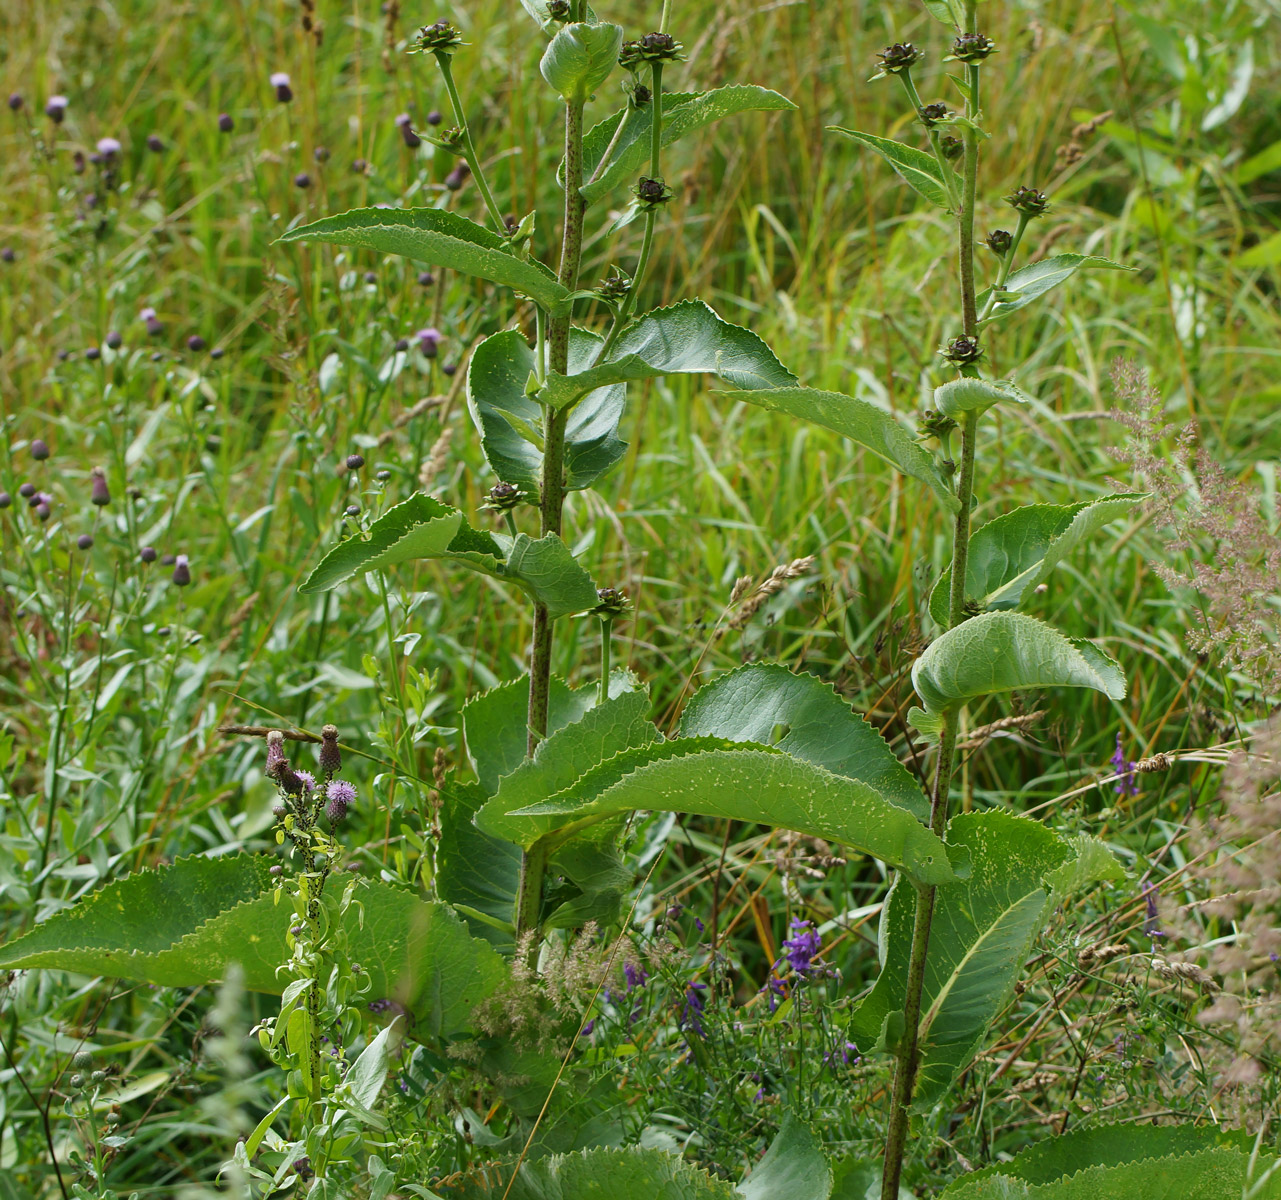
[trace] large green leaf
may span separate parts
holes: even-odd
[[[1015,608],[1045,580],[1060,562],[1111,521],[1130,514],[1147,498],[1145,493],[1124,493],[1070,505],[1034,505],[1021,507],[992,520],[975,531],[971,538],[967,568],[966,599],[992,610]],[[936,622],[947,625],[951,579],[951,567],[944,571],[930,595],[930,611]]]
[[[1090,642],[1067,637],[1037,619],[1020,613],[994,612],[975,616],[938,637],[913,665],[913,684],[926,709],[912,708],[907,717],[925,737],[938,735],[944,712],[962,707],[979,697],[1023,689],[1058,686],[1093,688],[1118,701],[1126,696],[1126,682],[1118,664]]]
[[[645,170],[649,160],[653,105],[630,106],[597,124],[585,137],[583,146],[584,174],[589,181],[579,191],[589,205],[622,184],[631,183]],[[777,92],[754,85],[731,85],[703,93],[665,93],[663,99],[662,146],[666,148],[688,134],[722,118],[747,111],[792,110],[796,105]],[[607,151],[609,156],[602,167]]]
[[[494,334],[478,346],[469,363],[467,382],[468,407],[482,438],[482,449],[498,477],[536,496],[540,488],[542,407],[525,390],[536,365],[535,353],[517,329]],[[625,384],[598,388],[582,398],[567,421],[565,441],[565,470],[567,487],[572,491],[591,487],[623,458],[628,445],[617,436],[626,398]],[[571,373],[587,367],[596,354],[602,338],[588,330],[572,329],[568,361]]]
[[[701,737],[655,743],[614,756],[547,800],[513,812],[512,816],[588,821],[640,809],[679,812],[778,826],[835,842],[881,859],[926,884],[955,878],[945,846],[913,813],[891,802],[870,786],[765,746]]]
[[[687,704],[679,724],[681,737],[710,737],[769,745],[839,775],[868,784],[889,800],[928,821],[929,803],[916,779],[895,756],[881,734],[843,700],[830,685],[809,674],[796,674],[779,664],[747,664],[703,686]]]
[[[600,387],[676,373],[710,373],[738,388],[767,388],[794,384],[797,378],[784,368],[766,344],[754,333],[724,321],[704,301],[693,299],[647,313],[623,331],[606,362],[565,375],[549,372],[545,386],[538,393],[538,400],[558,410],[577,404],[585,395]]]
[[[469,1176],[434,1185],[439,1200],[590,1200],[607,1197],[611,1200],[738,1200],[738,1193],[726,1182],[714,1178],[676,1155],[655,1149],[629,1148],[598,1148],[521,1164],[512,1181],[513,1165],[495,1164],[475,1169]]]
[[[875,404],[840,393],[801,387],[781,387],[765,390],[746,390],[732,393],[731,398],[790,415],[831,430],[864,447],[904,473],[927,485],[949,512],[956,511],[958,503],[946,477],[941,473],[932,456],[923,449],[913,434],[900,420]]]
[[[441,792],[440,836],[436,844],[434,882],[437,896],[447,903],[480,913],[503,923],[512,923],[521,865],[521,849],[506,840],[486,834],[474,824],[474,814],[488,797],[480,785],[455,785]],[[464,910],[461,914],[473,934],[505,950],[513,945],[513,935],[500,927],[476,918]]]
[[[522,533],[514,537],[474,530],[456,508],[418,492],[372,521],[366,538],[353,537],[339,543],[319,563],[299,588],[302,593],[325,592],[363,573],[417,559],[442,559],[518,586],[537,602],[547,606],[553,619],[594,608],[598,601],[594,583],[559,537],[551,534],[535,540]]]
[[[269,857],[242,855],[221,859],[189,858],[112,883],[0,949],[0,966],[7,968],[44,968],[138,980],[162,986],[189,987],[221,981],[230,962],[240,963],[248,989],[279,995],[286,979],[275,970],[291,956],[285,941],[290,914],[274,902]],[[356,894],[363,911],[363,925],[352,907],[348,932],[352,956],[371,980],[370,998],[391,998],[403,1004],[412,1019],[411,1031],[418,1037],[446,1037],[469,1030],[472,1011],[505,979],[506,967],[490,945],[472,938],[447,906],[422,900],[412,892],[377,881],[365,881]]]
[[[590,24],[583,21],[563,25],[553,36],[540,62],[540,70],[545,80],[569,103],[583,103],[609,75],[616,65],[623,35],[623,27],[613,24]]]
[[[947,843],[969,849],[969,879],[943,885],[937,890],[922,1002],[920,1061],[914,1109],[927,1112],[980,1049],[988,1029],[1006,1004],[1032,945],[1052,909],[1071,887],[1083,887],[1101,878],[1120,878],[1122,871],[1112,856],[1094,852],[1093,843],[1070,842],[1031,820],[996,811],[956,816],[949,825]],[[854,1011],[849,1028],[851,1037],[865,1054],[876,1047],[892,1018],[903,1011],[918,891],[900,880],[893,886],[880,929],[882,970],[872,990]]]
[[[737,1186],[736,1191],[745,1200],[830,1200],[833,1184],[832,1173],[818,1140],[811,1129],[789,1111],[784,1118],[778,1134],[761,1160],[753,1169],[748,1178]]]
[[[365,248],[455,270],[513,288],[554,313],[568,311],[569,292],[542,263],[517,256],[504,238],[453,211],[433,208],[400,209],[377,207],[353,210],[291,229],[278,240],[284,242],[314,241]]]
[[[995,404],[1004,402],[1027,403],[1030,398],[1009,380],[991,380],[974,377],[962,377],[950,381],[935,389],[934,395],[935,405],[939,412],[953,418],[972,412],[984,412]]]
[[[986,320],[997,320],[1018,310],[1065,281],[1082,268],[1091,268],[1130,271],[1135,269],[1102,257],[1086,255],[1072,252],[1058,255],[1028,265],[1013,272],[1008,278]],[[976,306],[980,313],[984,312],[992,289],[987,289],[976,298]]]
[[[830,125],[829,130],[850,137],[871,149],[881,157],[917,192],[932,203],[946,210],[950,208],[944,174],[936,158],[931,154],[916,147],[874,135]],[[959,196],[961,182],[960,177],[953,172],[954,187]]]

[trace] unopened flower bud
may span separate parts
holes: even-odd
[[[311,175],[306,172],[301,172],[294,176],[293,182],[295,187],[304,190],[311,188],[312,183]]]
[[[888,74],[897,74],[907,71],[921,59],[921,53],[912,43],[896,43],[887,47],[877,55],[879,69]]]
[[[635,195],[643,208],[650,208],[666,203],[671,200],[674,192],[661,180],[642,177],[636,186]]]
[[[338,728],[330,723],[322,728],[322,742],[319,754],[319,764],[323,772],[328,775],[336,773],[341,767],[341,756],[338,743]]]
[[[950,116],[950,112],[946,105],[940,102],[936,102],[925,105],[918,109],[918,115],[925,126],[932,127],[940,121],[946,120]]]
[[[344,510],[345,515],[350,518],[353,518],[359,515],[360,509],[357,504],[349,504]]]
[[[275,877],[280,877],[283,873],[283,867],[279,864],[274,864],[269,869],[269,874]],[[278,815],[284,815],[284,805],[277,805],[273,811],[279,810]]]
[[[569,21],[571,16],[571,8],[569,0],[548,0],[547,8],[548,16],[553,20],[564,23]]]
[[[200,334],[193,334],[188,337],[187,344],[189,351],[196,353],[206,350],[207,342]]]
[[[981,62],[996,50],[995,43],[985,35],[976,33],[962,33],[954,39],[951,58],[971,64]]]
[[[440,20],[431,25],[421,27],[410,51],[451,54],[457,46],[464,44],[459,32],[448,20]]]
[[[635,108],[640,109],[648,105],[652,100],[652,92],[649,87],[639,83],[637,83],[629,89],[631,105]]]
[[[20,111],[24,105],[23,97],[19,93],[15,92],[10,94],[7,101],[8,106],[11,111],[16,112]]]
[[[74,1054],[72,1060],[72,1067],[79,1071],[86,1071],[92,1069],[93,1059],[92,1054],[88,1050],[82,1049]]]
[[[53,120],[55,124],[60,124],[64,121],[68,102],[65,96],[55,95],[50,97],[45,106],[45,111],[48,117]]]
[[[460,162],[449,173],[445,178],[444,185],[450,191],[460,191],[470,174],[470,167],[464,162]]]
[[[12,497],[10,493],[6,491],[0,491],[0,509],[8,509],[12,504]]]
[[[1012,235],[1008,230],[999,229],[991,232],[986,239],[986,244],[991,251],[1002,258],[1009,250],[1013,240]]]
[[[494,484],[487,493],[487,506],[501,511],[509,511],[519,505],[524,498],[524,493],[517,485],[501,481]]]
[[[148,149],[154,153],[162,153],[166,147],[164,142],[157,134],[153,133],[147,136],[146,143]]]
[[[101,507],[110,503],[111,498],[104,471],[100,466],[93,469],[91,492],[91,502],[96,506]]]
[[[234,120],[230,114],[224,112],[218,115],[218,127],[221,133],[229,133],[233,131],[235,126]]]
[[[612,617],[622,614],[630,607],[630,600],[623,590],[610,587],[605,587],[597,590],[599,603],[593,611],[601,617]]]
[[[616,268],[611,268],[610,273],[599,282],[596,291],[604,299],[612,301],[619,301],[626,297],[632,286],[632,280]]]
[[[42,501],[34,506],[34,512],[38,520],[43,523],[48,521],[51,515],[51,506],[46,501]]]
[[[323,164],[329,161],[331,155],[329,149],[323,145],[317,145],[313,150],[313,159],[318,163]]]
[[[950,135],[944,135],[939,138],[939,149],[945,159],[951,161],[961,157],[964,151],[964,144],[961,138]]]
[[[25,482],[20,485],[18,490],[21,497],[28,500],[36,494],[36,488],[31,482]]]
[[[1019,213],[1029,217],[1035,217],[1043,214],[1049,207],[1048,199],[1044,193],[1036,189],[1025,186],[1020,186],[1010,195],[1005,198],[1007,203]]]
[[[142,562],[148,564],[155,562],[158,556],[155,548],[150,546],[145,546],[140,549],[139,557]]]
[[[402,139],[407,148],[416,149],[421,146],[422,140],[412,127],[412,119],[408,113],[400,113],[395,119],[395,123],[400,131]]]
[[[188,557],[184,554],[179,554],[176,559],[172,579],[175,586],[184,587],[190,584],[191,580]]]
[[[443,120],[443,115],[437,110],[430,110],[426,117],[426,123],[431,126],[439,126]]]
[[[105,345],[112,350],[119,350],[123,344],[123,336],[117,331],[110,331],[106,336],[105,341]]]
[[[346,466],[348,470],[353,471],[360,470],[365,464],[365,459],[358,453],[350,453],[346,459]]]
[[[965,336],[961,336],[952,341],[940,351],[943,357],[958,366],[972,363],[981,358],[983,352],[976,338]]]
[[[82,551],[86,551],[92,548],[94,544],[94,540],[91,534],[82,534],[77,539],[77,546]]]
[[[660,63],[680,60],[682,47],[680,42],[667,33],[661,32],[651,32],[638,39],[623,44],[618,60],[620,65],[632,71],[644,63]]]
[[[47,443],[42,439],[37,438],[33,440],[30,446],[30,450],[32,457],[38,461],[42,461],[47,460],[50,456],[50,449]]]

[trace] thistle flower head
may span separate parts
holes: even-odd
[[[877,55],[879,70],[886,74],[899,74],[909,70],[921,59],[922,53],[911,43],[895,43],[886,48]]]
[[[456,48],[464,44],[460,33],[448,20],[440,20],[431,25],[421,27],[409,51],[451,55]]]
[[[951,59],[971,64],[982,62],[997,49],[995,43],[985,35],[977,33],[962,33],[955,38],[952,47]]]
[[[1013,240],[1012,234],[1008,230],[998,229],[993,231],[985,238],[987,247],[995,254],[1002,257],[1010,250]]]
[[[175,586],[184,587],[190,584],[191,578],[188,556],[180,553],[176,558],[172,579]]]
[[[940,351],[943,357],[955,365],[959,366],[973,363],[982,357],[983,351],[977,339],[964,335],[953,340]]]
[[[274,90],[278,101],[285,103],[292,101],[294,95],[292,90],[290,76],[284,72],[275,72],[270,75],[270,84]]]
[[[267,758],[265,770],[267,775],[272,778],[276,778],[282,769],[287,766],[287,758],[284,752],[283,745],[284,741],[283,732],[279,730],[271,730],[266,734]]]
[[[122,146],[119,140],[113,137],[104,137],[99,139],[96,145],[97,152],[105,162],[111,162],[121,152]]]
[[[103,469],[99,467],[95,467],[92,474],[91,499],[93,505],[100,507],[110,504],[111,499],[110,493]]]
[[[434,326],[418,330],[414,335],[413,340],[417,342],[421,353],[426,357],[432,358],[436,356],[439,344],[443,339],[442,334]]]
[[[1034,188],[1021,185],[1015,191],[1005,198],[1006,202],[1020,214],[1029,217],[1039,216],[1046,212],[1049,206],[1048,198],[1044,193]]]
[[[57,124],[61,124],[64,120],[68,104],[67,97],[60,95],[49,96],[45,106],[45,114]]]
[[[224,112],[219,114],[217,122],[220,132],[225,133],[229,133],[233,131],[235,126],[234,120],[230,114]]]
[[[296,769],[294,773],[301,783],[305,792],[310,793],[316,789],[316,781],[314,776],[311,772],[301,769]]]
[[[346,781],[334,780],[327,785],[326,792],[327,801],[326,808],[326,813],[331,823],[336,825],[344,819],[349,805],[355,802],[356,796],[356,791],[353,785]]]
[[[47,442],[42,439],[38,438],[32,441],[30,445],[30,451],[33,458],[37,461],[44,461],[49,458],[51,452]]]
[[[24,105],[24,100],[20,93],[14,92],[9,95],[7,102],[9,109],[14,112],[20,111]]]
[[[322,771],[326,776],[331,776],[341,768],[341,756],[338,744],[338,731],[335,725],[327,724],[322,728],[322,742],[319,754],[319,764]]]
[[[633,70],[645,63],[658,63],[678,61],[682,58],[682,44],[669,34],[655,31],[644,35],[638,39],[626,42],[622,46],[618,60],[620,65],[626,69]]]

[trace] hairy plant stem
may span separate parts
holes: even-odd
[[[583,181],[583,103],[567,103],[565,139],[564,229],[558,280],[568,291],[576,290],[581,262],[585,204],[580,193]],[[540,535],[561,534],[565,492],[564,469],[564,443],[569,411],[547,408],[544,414],[544,441],[540,511]],[[535,606],[527,723],[527,752],[531,757],[547,731],[553,637],[553,623],[546,605]],[[537,929],[547,848],[537,843],[523,853],[514,919],[517,939]],[[568,370],[570,315],[551,318],[548,331],[548,365],[552,371],[565,375]]]
[[[903,1034],[898,1047],[887,1132],[881,1196],[897,1198],[910,1123],[910,1110],[919,1063],[919,1027],[927,956],[937,888],[918,886],[916,908],[906,984]],[[978,413],[967,413],[962,426],[962,450],[953,541],[949,606],[949,629],[959,624],[964,618]],[[962,130],[964,148],[962,197],[958,215],[958,264],[964,335],[977,338],[978,324],[974,276],[974,213],[977,187],[978,139],[975,130],[967,124]],[[957,714],[945,712],[931,791],[931,830],[941,838],[946,830],[957,734]],[[965,114],[972,120],[978,120],[978,67],[969,67],[971,98]],[[966,0],[966,31],[974,32],[977,0]],[[962,374],[978,374],[971,365]]]
[[[463,157],[471,171],[489,214],[499,232],[506,236],[508,232],[507,225],[495,201],[480,164],[471,135],[470,130],[453,77],[450,54],[438,51],[435,55],[457,124],[462,133]]]

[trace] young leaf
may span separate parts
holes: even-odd
[[[537,495],[543,453],[521,430],[541,430],[542,414],[540,404],[526,393],[526,384],[536,365],[535,354],[517,329],[489,336],[473,353],[467,373],[468,406],[482,439],[482,449],[498,478]],[[566,428],[565,461],[567,486],[571,491],[591,487],[623,459],[628,445],[618,437],[618,427],[625,407],[626,387],[621,384],[597,389],[582,398],[570,416]],[[573,328],[571,332],[569,371],[585,369],[597,352],[602,338],[588,331]]]
[[[433,208],[396,209],[375,207],[354,210],[297,227],[280,236],[279,242],[312,241],[367,248],[458,271],[513,288],[555,314],[567,311],[569,292],[541,262],[519,258],[500,235],[452,211]]]
[[[919,1069],[914,1110],[927,1113],[981,1047],[987,1031],[1007,1001],[1033,943],[1054,906],[1063,899],[1067,884],[1083,887],[1101,879],[1122,877],[1121,867],[1110,855],[1089,853],[1032,820],[997,811],[955,816],[948,827],[947,843],[969,849],[969,879],[943,885],[937,893],[922,1002]],[[880,926],[882,971],[870,994],[856,1008],[849,1027],[850,1036],[865,1054],[875,1047],[887,1018],[903,1011],[918,889],[896,882]],[[1087,869],[1076,870],[1077,857],[1083,857]]]
[[[763,1157],[750,1174],[735,1190],[744,1200],[830,1200],[833,1184],[832,1173],[818,1140],[808,1126],[789,1111],[784,1117],[778,1133]]]
[[[994,405],[1001,402],[1027,403],[1030,398],[1011,381],[962,377],[948,382],[935,389],[934,398],[936,407],[940,413],[953,418],[971,412],[983,412]]]
[[[595,388],[676,373],[711,373],[738,388],[779,387],[797,382],[795,377],[781,365],[767,345],[756,334],[726,322],[701,300],[689,300],[647,313],[622,332],[607,362],[565,375],[549,373],[545,387],[538,394],[539,401],[559,410],[575,404]]]
[[[766,390],[747,390],[733,393],[731,398],[797,417],[833,431],[864,447],[904,473],[927,485],[947,511],[955,512],[958,502],[946,478],[937,467],[932,456],[921,447],[910,430],[891,414],[870,402],[839,393],[801,387],[780,387]]]
[[[552,38],[540,62],[540,70],[545,80],[569,103],[583,103],[609,75],[616,64],[623,37],[623,27],[613,24],[592,24],[576,22],[561,27]]]
[[[327,591],[365,572],[416,559],[439,558],[517,585],[537,602],[546,605],[554,619],[594,607],[598,601],[592,580],[560,539],[550,534],[536,541],[521,533],[513,538],[480,532],[467,525],[459,511],[434,498],[418,493],[386,511],[370,525],[367,539],[350,538],[334,547],[313,570],[298,590],[304,593]]]
[[[388,1072],[389,1041],[397,1023],[398,1018],[385,1027],[374,1037],[351,1065],[340,1086],[362,1109],[371,1110],[376,1102]]]
[[[620,185],[634,182],[636,176],[644,172],[649,160],[653,105],[637,108],[629,106],[596,125],[584,138],[583,153],[586,182],[579,194],[590,205]],[[797,106],[777,92],[754,85],[731,85],[703,93],[664,93],[662,143],[664,149],[685,136],[720,119],[746,111],[793,110]],[[620,122],[624,123],[622,133],[615,138]],[[610,158],[601,165],[607,150]]]
[[[933,155],[916,147],[877,136],[836,126],[828,126],[829,130],[845,135],[865,145],[885,160],[916,192],[935,205],[946,210],[950,209],[947,188],[941,166]],[[959,194],[961,178],[953,172],[954,186]]]
[[[796,674],[780,664],[747,664],[703,686],[686,705],[680,724],[680,737],[719,737],[734,742],[751,742],[768,745],[839,775],[865,783],[892,802],[928,821],[929,802],[915,778],[897,759],[880,733],[849,706],[830,685],[809,674]],[[780,740],[770,736],[779,727],[787,729]]]
[[[1070,505],[1034,505],[1018,508],[992,520],[974,532],[971,539],[967,568],[966,598],[990,610],[1015,608],[1043,582],[1061,561],[1110,522],[1129,515],[1147,498],[1145,493],[1127,493]],[[931,615],[940,625],[947,625],[951,579],[950,567],[945,570],[932,591],[929,604]]]
[[[1028,265],[1013,272],[1008,278],[986,320],[998,320],[1020,309],[1068,279],[1080,269],[1085,268],[1131,271],[1135,269],[1102,257],[1070,253],[1064,253]],[[981,314],[985,309],[992,290],[988,288],[976,298],[977,309]]]
[[[285,941],[289,914],[274,902],[269,856],[238,855],[219,859],[188,858],[114,882],[0,948],[0,968],[51,969],[137,980],[162,986],[189,987],[222,981],[229,962],[240,962],[248,990],[280,995],[289,980],[276,970],[291,955]],[[507,977],[504,962],[490,946],[471,937],[448,906],[419,899],[414,893],[377,881],[365,881],[356,894],[365,915],[362,924],[351,909],[347,931],[352,959],[360,963],[371,984],[370,998],[394,998],[413,1017],[413,1036],[424,1038],[451,1036],[471,1029],[471,1012]]]
[[[911,708],[907,719],[927,738],[938,734],[944,712],[959,708],[980,697],[1021,689],[1060,686],[1093,688],[1118,701],[1126,692],[1125,679],[1117,663],[1090,642],[1068,638],[1035,618],[1012,612],[994,612],[977,615],[939,636],[913,664],[913,684],[926,709]]]
[[[639,809],[679,812],[778,826],[839,843],[888,862],[924,884],[955,878],[944,844],[909,811],[889,801],[873,788],[765,746],[701,737],[655,743],[614,756],[547,800],[515,811],[511,816],[577,820],[604,817]]]

